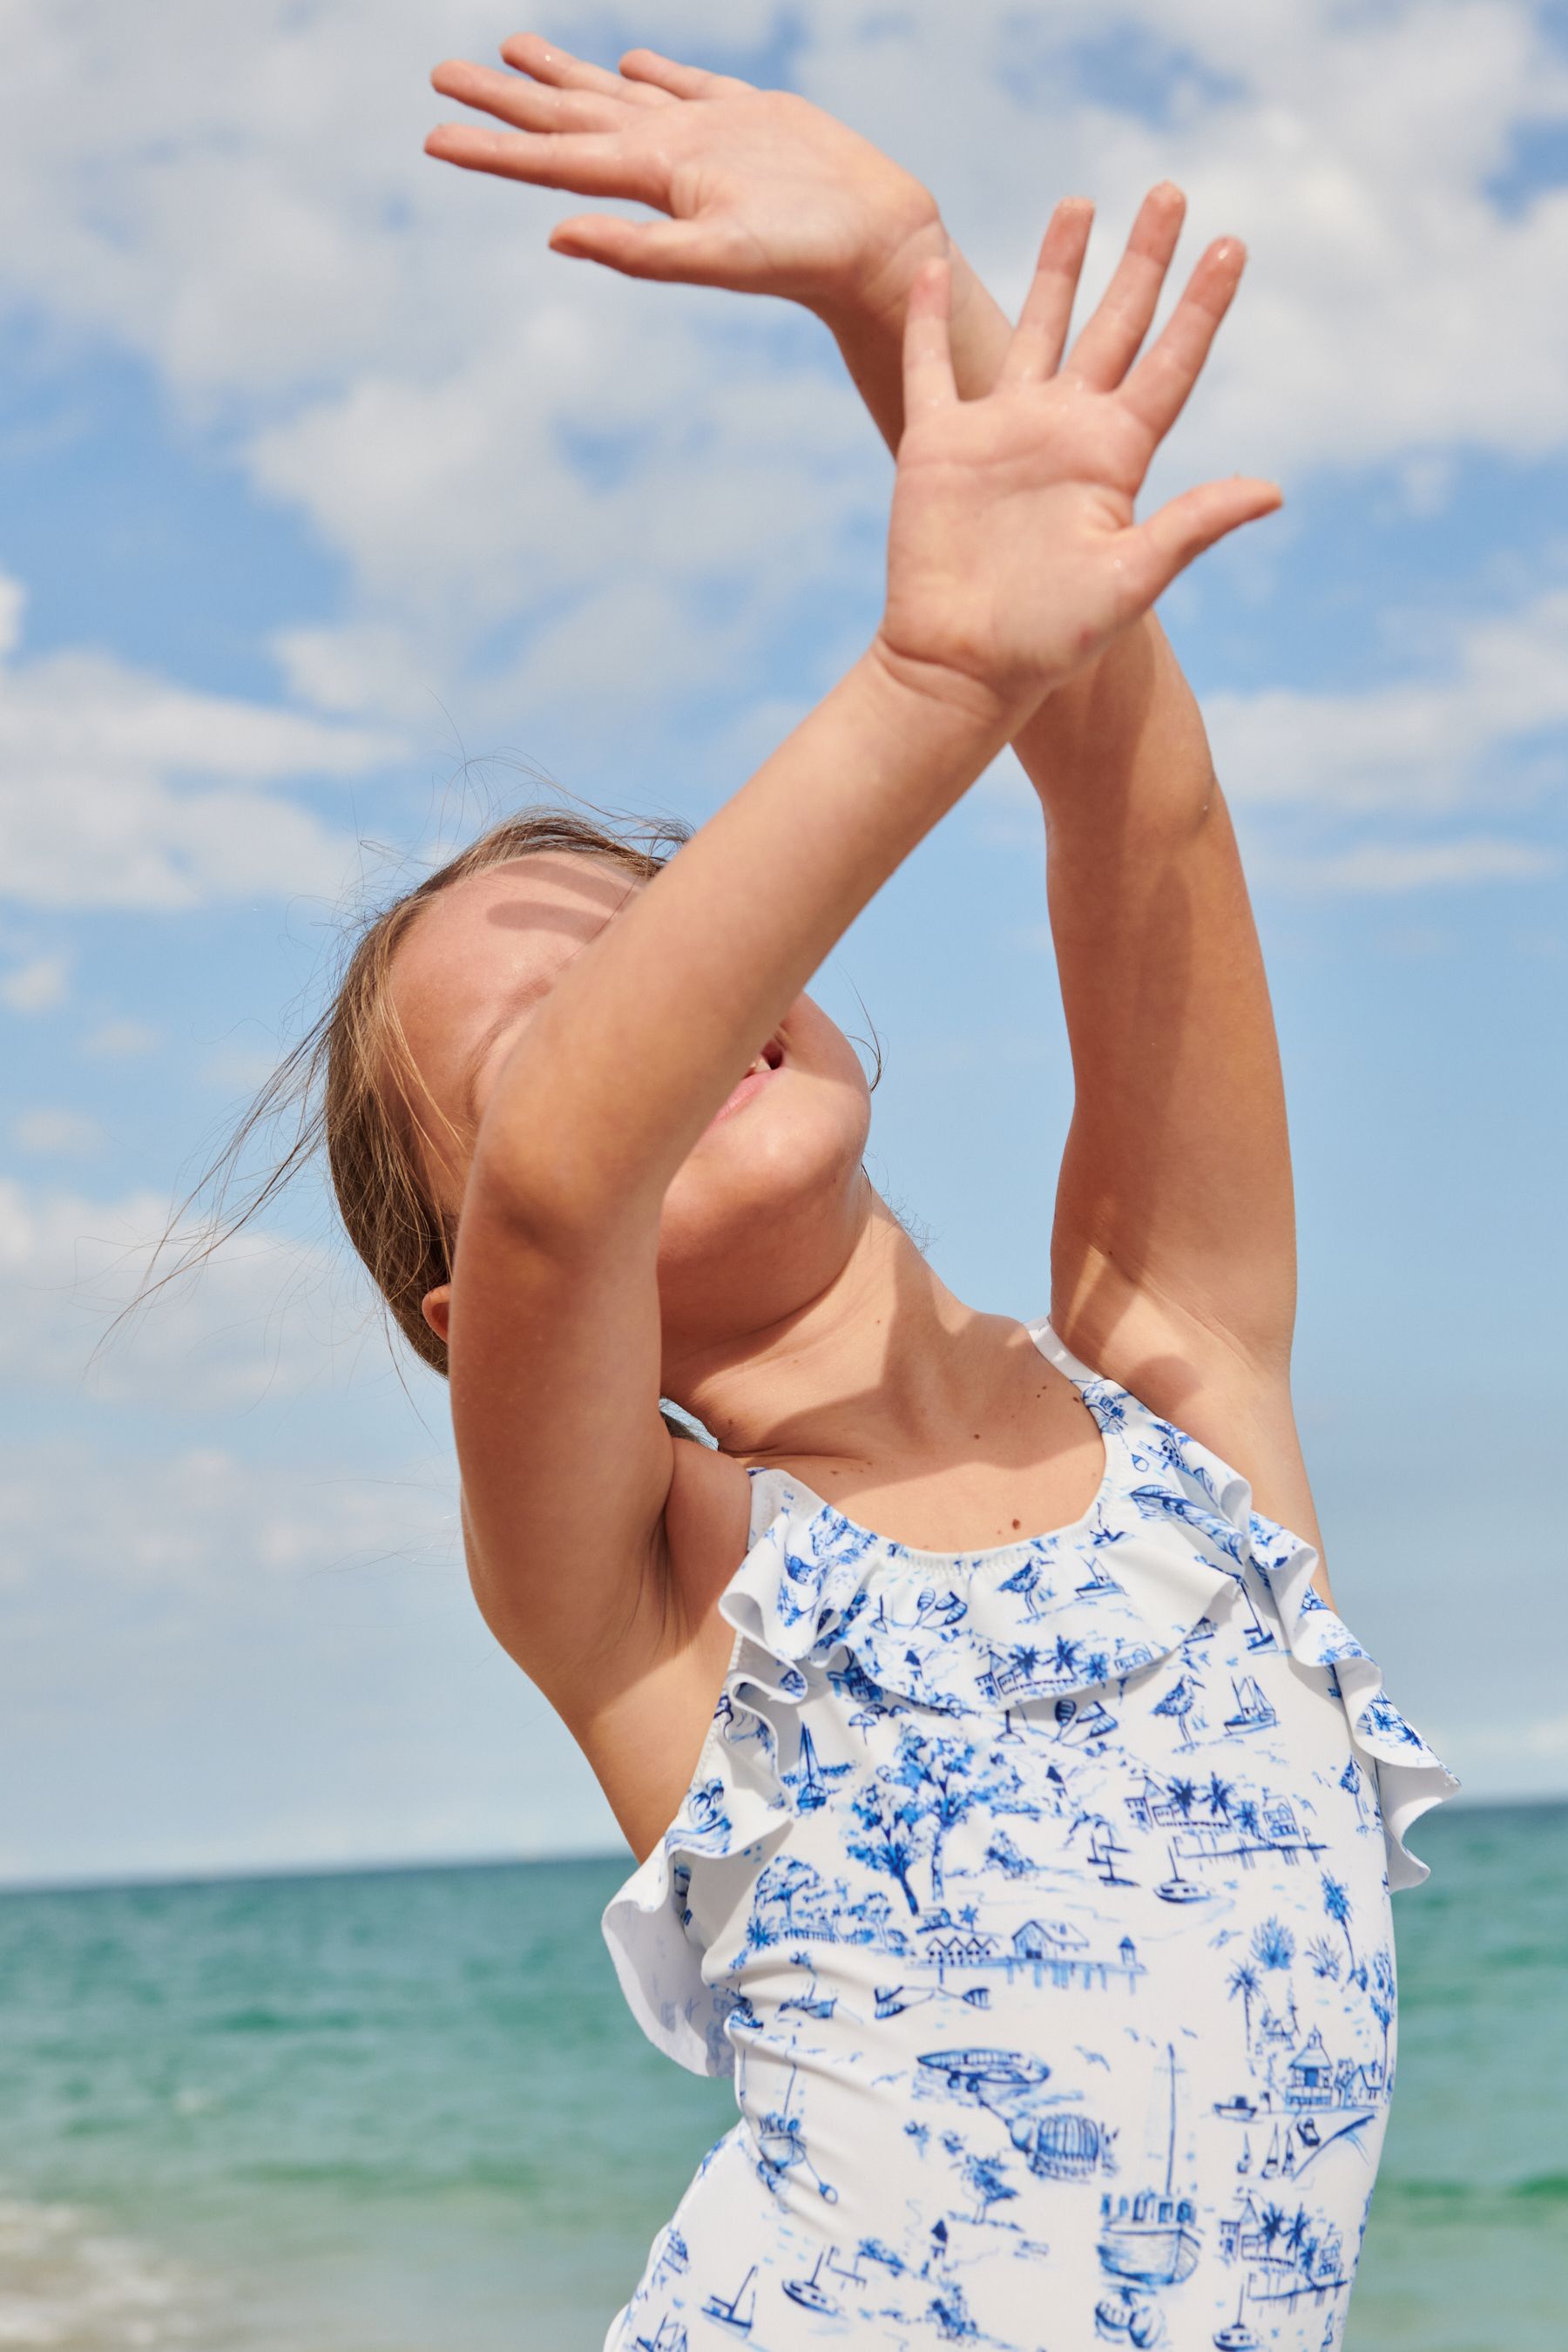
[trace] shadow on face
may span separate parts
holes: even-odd
[[[869,1123],[869,1091],[858,1055],[838,1026],[803,992],[768,1039],[757,1039],[753,1080],[718,1109],[668,1188],[659,1225],[658,1274],[661,1316],[668,1341],[684,1353],[781,1319],[815,1297],[846,1262],[870,1197],[860,1164]],[[431,899],[396,950],[390,976],[391,995],[426,1100],[426,1175],[441,1204],[458,1212],[485,1109],[510,1053],[559,977],[647,884],[592,855],[553,850],[536,853],[469,876]]]

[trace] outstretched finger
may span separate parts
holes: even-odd
[[[612,135],[536,134],[521,131],[495,131],[465,121],[437,125],[426,137],[424,151],[432,157],[471,170],[589,196],[615,196],[662,206],[664,198],[658,184],[658,167],[653,158],[627,158],[623,140]]]
[[[1038,383],[1053,375],[1060,362],[1093,219],[1093,204],[1084,198],[1067,198],[1057,206],[1041,245],[1035,275],[999,373],[1003,383]]]
[[[1121,383],[1148,331],[1179,236],[1185,209],[1185,197],[1173,184],[1166,181],[1151,191],[1140,208],[1122,257],[1106,291],[1075,344],[1062,373],[1098,389],[1108,390]]]
[[[921,415],[955,404],[958,397],[952,356],[950,327],[951,268],[946,259],[933,258],[923,263],[911,284],[906,309],[902,352],[905,424]]]
[[[1188,398],[1237,291],[1246,259],[1246,249],[1238,239],[1216,239],[1203,256],[1164,329],[1125,381],[1120,395],[1157,439],[1167,434]]]
[[[548,239],[552,249],[571,257],[590,259],[635,278],[697,284],[734,283],[728,251],[708,224],[666,220],[633,221],[598,212],[570,218],[557,225]]]
[[[619,75],[579,58],[531,32],[510,37],[500,44],[500,52],[507,63],[539,82],[563,89],[581,90],[611,99],[624,104],[668,104],[665,95],[637,84],[626,85]]]
[[[1201,554],[1228,533],[1280,508],[1284,499],[1277,484],[1255,478],[1238,477],[1207,484],[1174,498],[1126,536],[1130,554],[1129,583],[1142,605],[1152,604],[1169,583]]]
[[[441,94],[489,114],[516,129],[546,133],[613,131],[627,121],[626,104],[595,91],[546,86],[462,59],[450,59],[436,67],[430,77],[432,86]]]
[[[621,76],[635,83],[654,86],[673,97],[684,100],[709,99],[752,88],[743,79],[686,65],[647,47],[637,47],[626,53],[620,60]]]

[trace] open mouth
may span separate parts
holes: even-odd
[[[731,1116],[752,1101],[768,1084],[784,1064],[785,1055],[781,1038],[776,1034],[765,1042],[741,1079],[714,1117],[714,1124]]]

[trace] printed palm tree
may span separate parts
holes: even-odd
[[[1165,1696],[1152,1708],[1153,1715],[1173,1717],[1177,1721],[1183,1745],[1189,1748],[1194,1744],[1187,1728],[1186,1718],[1194,1705],[1195,1688],[1190,1678],[1183,1674]]]
[[[927,1818],[906,1787],[899,1785],[886,1772],[879,1772],[857,1794],[850,1810],[863,1834],[846,1838],[846,1853],[872,1869],[889,1875],[900,1885],[912,1916],[919,1916],[920,1905],[908,1874],[927,1843]]]
[[[1345,1886],[1327,1872],[1321,1874],[1324,1907],[1328,1915],[1341,1928],[1344,1936],[1349,1956],[1349,1972],[1352,1979],[1356,1977],[1358,1968],[1349,1924],[1353,1909],[1352,1900]]]
[[[1052,1671],[1064,1676],[1073,1676],[1079,1673],[1079,1654],[1082,1646],[1081,1642],[1064,1635],[1058,1635],[1056,1640],[1054,1654],[1051,1662]]]
[[[962,2169],[966,2184],[977,2201],[976,2221],[983,2222],[986,2220],[990,2206],[996,2202],[1016,2199],[1018,2191],[1006,2183],[1003,2160],[994,2156],[978,2157],[971,2156],[963,2163]]]
[[[1384,1946],[1376,1952],[1371,1965],[1371,1979],[1367,1988],[1370,2005],[1382,2031],[1383,2043],[1383,2076],[1385,2094],[1388,2090],[1388,2036],[1395,2008],[1395,1976],[1393,1955]]]
[[[1225,1780],[1216,1770],[1211,1773],[1206,1794],[1206,1801],[1212,1812],[1222,1819],[1228,1819],[1232,1791],[1232,1784]]]
[[[1255,1930],[1252,1941],[1253,1954],[1265,1969],[1287,1969],[1294,1957],[1295,1946],[1291,1932],[1276,1917],[1272,1916]]]
[[[1242,1835],[1249,1839],[1257,1835],[1259,1826],[1259,1816],[1257,1803],[1254,1800],[1243,1798],[1238,1803],[1236,1814],[1236,1826]]]
[[[1178,1777],[1172,1780],[1169,1789],[1169,1799],[1184,1819],[1189,1817],[1197,1796],[1196,1783],[1189,1780]]]
[[[1293,2254],[1301,2257],[1309,2256],[1312,2249],[1309,2235],[1310,2228],[1310,2218],[1303,2207],[1299,2206],[1289,2223],[1286,2239],[1287,2249]]]
[[[1265,2205],[1260,2220],[1260,2226],[1264,2241],[1265,2254],[1270,2252],[1276,2241],[1287,2227],[1287,2217],[1281,2208],[1271,2201]]]
[[[1246,1960],[1237,1963],[1228,1980],[1228,1989],[1232,1997],[1239,1994],[1243,2000],[1246,2045],[1250,2054],[1251,2014],[1251,2000],[1259,1990],[1259,1980],[1256,1972]]]
[[[1096,1684],[1101,1684],[1109,1679],[1110,1671],[1109,1657],[1103,1650],[1091,1651],[1086,1661],[1084,1671],[1087,1676]]]

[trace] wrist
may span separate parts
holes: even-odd
[[[946,257],[951,247],[935,197],[911,175],[900,173],[898,188],[890,192],[858,251],[809,305],[839,341],[871,333],[901,337],[904,312],[910,285],[925,259]]]
[[[906,651],[879,626],[863,660],[870,676],[914,721],[926,729],[934,726],[952,738],[955,748],[973,747],[983,766],[1002,751],[1037,709],[1040,693],[1011,690],[962,667]]]

